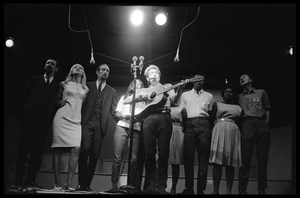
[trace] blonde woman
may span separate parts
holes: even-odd
[[[53,149],[53,165],[55,181],[54,186],[54,190],[62,190],[60,178],[61,156],[63,152],[70,152],[68,167],[68,171],[67,180],[64,185],[65,185],[66,190],[73,191],[76,189],[72,187],[72,180],[77,166],[79,155],[81,139],[81,109],[87,95],[89,89],[86,85],[86,77],[83,66],[79,64],[74,64],[71,68],[69,73],[65,80],[60,83],[58,92],[57,97],[59,108],[56,113],[53,122],[53,140],[51,148]]]

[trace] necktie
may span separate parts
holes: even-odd
[[[50,83],[50,77],[46,76],[47,81],[46,82],[47,85],[51,84]]]
[[[101,88],[102,84],[101,81],[98,86],[98,92],[101,92]]]

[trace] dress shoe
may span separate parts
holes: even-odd
[[[148,188],[144,191],[143,192],[143,193],[148,194],[157,194],[157,193],[155,188]]]
[[[238,195],[247,195],[249,194],[245,191],[239,191]]]
[[[160,194],[164,194],[165,195],[169,194],[165,189],[161,188],[162,189],[158,189],[157,193]]]
[[[69,191],[75,191],[76,189],[67,185],[67,183],[63,184],[65,185],[65,189]]]
[[[112,188],[104,192],[111,193],[117,193],[118,191],[118,187],[116,186],[112,186]]]
[[[264,189],[259,189],[258,192],[258,194],[262,195],[266,195],[266,193]]]
[[[85,191],[92,192],[93,191],[90,187],[86,187],[85,190]]]
[[[38,185],[34,182],[28,182],[24,183],[24,186],[30,187],[33,188],[31,187],[36,188],[41,188],[42,190],[43,187]]]
[[[202,191],[197,191],[197,195],[203,195],[206,194]]]
[[[178,193],[183,195],[186,194],[194,195],[195,194],[193,189],[185,188],[187,189],[185,189],[180,193]]]

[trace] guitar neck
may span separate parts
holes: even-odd
[[[169,91],[176,88],[177,87],[181,85],[181,83],[177,83],[177,84],[171,86],[164,89],[158,91],[157,94],[158,95]]]

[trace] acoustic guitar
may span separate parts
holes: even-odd
[[[158,109],[163,107],[167,101],[167,97],[164,93],[169,91],[181,85],[191,82],[193,83],[201,80],[202,78],[198,77],[194,77],[196,78],[187,79],[181,82],[168,87],[164,87],[163,85],[159,84],[151,88],[142,88],[136,91],[135,98],[135,109],[134,114],[137,119],[143,119],[145,118],[153,112]],[[124,100],[124,104],[131,104],[133,100],[133,95],[130,95],[132,96],[129,96]]]

